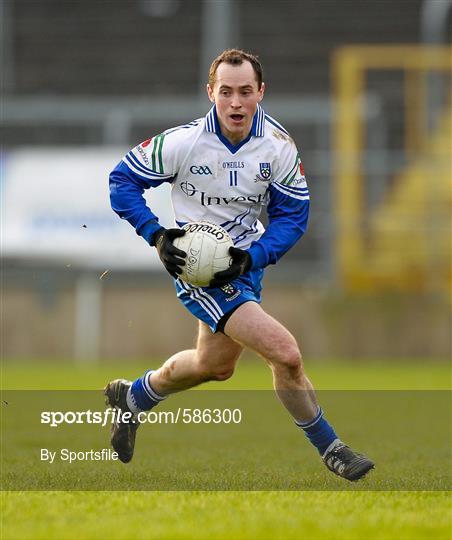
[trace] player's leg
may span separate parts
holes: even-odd
[[[241,305],[230,317],[225,326],[224,333],[242,345],[250,348],[262,356],[268,363],[272,370],[275,390],[279,398],[294,419],[296,424],[303,430],[310,441],[318,450],[328,468],[333,472],[349,480],[356,480],[363,477],[374,466],[373,462],[364,456],[355,453],[340,441],[331,425],[324,418],[322,409],[318,406],[314,389],[305,372],[300,351],[295,339],[285,327],[267,313],[255,302],[248,302]]]
[[[314,418],[318,410],[318,405],[313,387],[305,372],[300,351],[295,339],[289,331],[280,323],[268,314],[256,302],[247,302],[238,308],[225,325],[225,333],[234,340],[258,353],[267,361],[272,371],[275,391],[286,408],[296,421],[306,422]]]
[[[184,350],[174,355],[169,359],[157,370],[149,370],[141,377],[133,382],[128,390],[127,397],[128,408],[135,413],[151,409],[170,394],[191,388],[197,385],[210,380],[224,380],[230,377],[243,348],[235,341],[221,333],[214,333],[205,322],[200,321],[196,349]]]
[[[232,376],[237,361],[243,349],[238,343],[222,333],[213,333],[207,324],[200,321],[196,349],[187,350],[177,353],[166,361],[161,367],[150,375],[149,382],[155,392],[163,396],[190,388],[207,381],[214,380],[222,381]]]
[[[136,414],[153,408],[169,394],[190,388],[208,380],[225,380],[232,375],[236,363],[243,349],[241,345],[221,333],[213,333],[206,323],[200,322],[196,349],[181,351],[172,357],[159,369],[155,371],[149,370],[144,375],[133,382],[122,379],[111,381],[104,390],[109,405],[124,412],[130,412]],[[135,416],[131,421],[113,423],[111,431],[111,443],[118,455],[120,460],[126,463],[132,459],[134,451],[136,432],[139,426]]]

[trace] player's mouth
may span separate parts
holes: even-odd
[[[236,113],[238,114],[232,114],[231,113],[230,118],[234,124],[241,124],[243,121],[245,117],[243,114],[242,114]]]

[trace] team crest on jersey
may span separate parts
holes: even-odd
[[[260,163],[260,175],[263,180],[267,180],[270,179],[272,173],[271,168],[271,164],[269,163]]]

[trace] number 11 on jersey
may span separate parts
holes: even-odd
[[[229,182],[230,186],[237,186],[238,184],[238,172],[235,170],[229,172]]]

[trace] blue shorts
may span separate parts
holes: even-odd
[[[225,316],[236,309],[240,305],[249,301],[253,301],[257,303],[261,303],[261,292],[262,288],[261,283],[264,273],[263,269],[250,271],[228,284],[220,288],[214,287],[198,287],[190,285],[179,279],[175,280],[175,285],[178,297],[186,308],[196,317],[200,320],[208,324],[213,332],[224,328],[224,324]],[[221,319],[220,328],[217,327]]]

